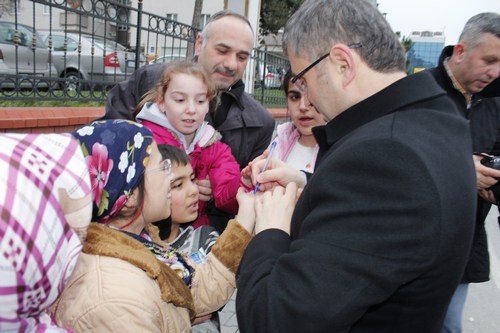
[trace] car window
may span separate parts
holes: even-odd
[[[123,46],[122,45],[110,40],[106,40],[99,38],[94,38],[94,43],[102,49],[104,49],[107,51],[115,51],[115,50],[120,51],[124,51],[127,49]]]
[[[19,45],[26,46],[31,46],[32,40],[32,33],[28,30],[25,28],[21,26],[18,26]]]
[[[10,43],[14,44],[15,32],[15,25],[11,23],[3,22],[2,21],[0,31],[0,41],[4,43]],[[32,38],[32,34],[29,30],[22,26],[18,24],[18,29],[19,45],[25,46],[31,45]]]
[[[53,40],[53,50],[56,51],[64,51],[64,44],[65,36],[54,35],[52,36]],[[68,38],[67,45],[67,52],[72,52],[76,51],[78,47],[78,42],[70,38]]]
[[[13,25],[6,23],[1,22],[3,23],[0,23],[0,43],[14,43],[14,32]]]
[[[14,44],[15,32],[15,24],[8,22],[0,22],[0,43],[10,43]],[[18,32],[19,44],[20,46],[31,47],[33,38],[33,33],[31,29],[19,24],[18,25]],[[46,48],[46,45],[42,37],[38,34],[36,34],[36,39],[37,47],[42,48]]]
[[[47,48],[47,44],[45,42],[43,37],[37,33],[36,34],[36,40],[37,48],[45,48],[43,49]]]
[[[73,52],[77,50],[78,48],[78,41],[75,40],[71,38],[68,38],[67,45],[67,51],[69,52]]]
[[[65,36],[52,35],[53,43],[53,50],[56,51],[64,51]],[[77,45],[79,45],[72,39],[68,38],[67,47],[67,51],[74,51],[77,49]]]

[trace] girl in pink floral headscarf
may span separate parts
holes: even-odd
[[[86,164],[81,150],[71,135],[47,134],[38,135],[30,134],[1,134],[0,139],[0,266],[0,332],[67,332],[68,330],[56,327],[46,310],[56,299],[66,284],[75,267],[91,218],[91,188]]]
[[[85,155],[93,188],[93,221],[90,226],[81,257],[69,284],[51,309],[57,323],[71,328],[76,332],[191,332],[191,320],[198,316],[202,317],[217,310],[225,304],[235,289],[235,273],[244,250],[250,239],[254,224],[253,204],[254,196],[251,192],[239,206],[240,219],[229,223],[228,228],[219,238],[208,255],[205,263],[197,265],[183,254],[167,245],[159,238],[158,229],[151,223],[168,218],[170,214],[170,183],[172,178],[170,161],[162,158],[150,130],[140,124],[123,120],[95,121],[72,132],[78,140]]]

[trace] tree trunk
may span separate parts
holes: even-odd
[[[203,0],[195,0],[195,4],[193,14],[192,24],[190,25],[196,29],[199,27],[201,15],[203,4]],[[194,50],[195,44],[193,43],[189,43],[188,46],[186,55],[188,59],[193,57],[194,55]]]

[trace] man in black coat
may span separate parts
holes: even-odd
[[[440,57],[438,67],[429,70],[439,84],[453,101],[461,114],[469,120],[474,153],[500,154],[499,150],[495,152],[495,143],[500,141],[500,87],[498,87],[498,78],[500,74],[500,14],[492,13],[481,13],[470,18],[466,24],[456,45],[444,48]],[[475,224],[473,244],[468,263],[463,278],[454,295],[448,309],[443,328],[443,333],[461,333],[462,314],[466,298],[469,283],[476,283],[488,281],[490,268],[485,221],[491,206],[491,202],[495,202],[490,186],[494,185],[500,177],[500,171],[488,168],[481,164],[482,156],[474,156],[477,178],[478,195],[477,200],[477,214],[471,222]]]
[[[475,174],[468,123],[428,72],[406,77],[404,50],[387,22],[370,0],[306,0],[286,25],[283,41],[294,73],[298,73],[293,79],[303,90],[308,99],[328,121],[327,125],[313,129],[320,150],[314,174],[310,177],[293,211],[298,183],[304,185],[303,175],[274,159],[268,164],[268,170],[255,177],[265,163],[258,159],[252,166],[253,180],[259,180],[261,190],[268,190],[256,196],[256,235],[248,246],[239,267],[236,307],[240,332],[377,332],[440,333],[448,304],[462,276],[472,240],[476,190]],[[276,183],[287,186],[270,189]]]

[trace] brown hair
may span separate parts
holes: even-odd
[[[183,74],[192,75],[201,79],[203,83],[207,86],[207,98],[212,101],[217,98],[218,92],[217,88],[203,68],[194,62],[186,60],[179,61],[174,61],[166,65],[160,79],[155,86],[155,87],[144,94],[137,106],[134,113],[134,118],[140,112],[146,103],[151,102],[156,102],[158,97],[163,96],[168,88],[173,77],[177,74]]]

